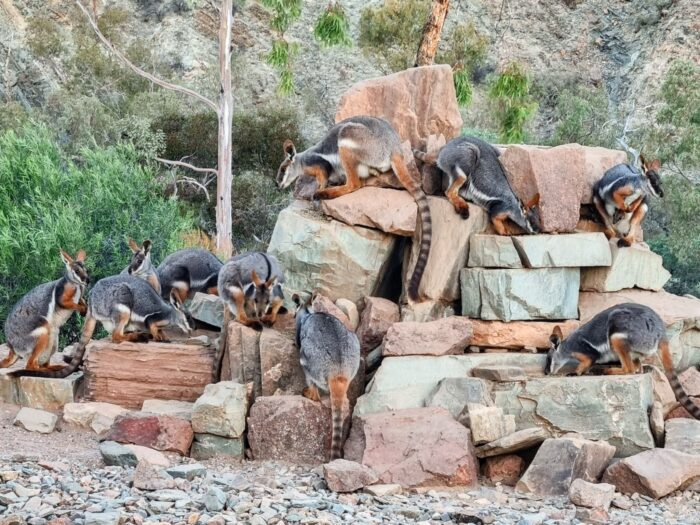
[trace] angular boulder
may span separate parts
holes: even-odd
[[[257,398],[251,408],[248,420],[248,441],[254,458],[262,460],[268,459],[289,461],[304,464],[320,464],[326,462],[330,453],[331,433],[331,413],[330,408],[301,396],[272,396]]]
[[[347,326],[349,330],[355,332],[359,325],[360,320],[359,313],[357,306],[354,302],[344,298],[340,298],[335,301],[335,304],[342,312],[347,318],[349,324],[345,326]]]
[[[616,448],[603,441],[597,442],[575,437],[551,438],[544,441],[528,468],[516,486],[516,490],[523,492],[528,492],[543,496],[554,496],[568,494],[571,483],[578,478],[591,482],[595,482],[607,467],[615,452]]]
[[[526,347],[542,349],[548,349],[550,345],[549,338],[555,326],[559,326],[565,337],[579,327],[578,320],[553,321],[549,322],[543,321],[515,321],[507,322],[472,319],[473,336],[469,343],[471,345],[489,348],[496,348],[519,349]]]
[[[547,356],[540,354],[533,354],[485,353],[435,357],[423,356],[392,357],[384,358],[380,367],[375,374],[367,392],[359,398],[355,410],[355,415],[359,415],[386,411],[425,406],[427,400],[441,381],[447,378],[464,378],[470,375],[472,368],[484,365],[501,365],[517,364],[525,369],[528,374],[542,373]]]
[[[469,377],[455,377],[442,380],[426,400],[426,406],[433,407],[441,407],[449,411],[453,418],[457,419],[462,412],[467,403],[476,403],[486,406],[493,406],[493,402],[489,390],[489,384],[485,381],[481,379]]]
[[[611,240],[610,245],[612,256],[612,263],[609,267],[593,268],[585,268],[581,274],[581,290],[601,292],[613,292],[629,288],[638,288],[655,291],[661,290],[672,275],[663,266],[663,261],[661,256],[654,253],[646,245],[637,243],[630,247],[621,248],[617,247],[617,240]]]
[[[460,273],[460,279],[462,294],[462,315],[478,319],[507,321],[522,320],[574,319],[578,317],[578,303],[580,270],[576,268],[501,269],[464,268]]]
[[[648,374],[633,375],[529,378],[525,383],[510,383],[511,389],[502,389],[494,392],[494,401],[505,413],[515,415],[517,430],[545,425],[557,435],[576,433],[587,439],[606,441],[615,447],[617,456],[625,457],[654,447],[654,441],[649,427],[648,412],[653,403],[653,388],[652,381]]]
[[[529,448],[539,444],[551,436],[550,432],[544,428],[540,427],[533,427],[520,430],[502,437],[496,440],[481,446],[476,449],[477,456],[481,458],[486,458],[508,454]]]
[[[603,482],[614,485],[617,491],[629,495],[636,493],[656,499],[663,497],[678,489],[686,487],[700,478],[700,456],[685,453],[670,449],[663,449],[657,448],[621,460],[608,467],[603,476]]]
[[[301,394],[306,385],[305,376],[300,364],[299,351],[294,342],[294,333],[281,332],[274,329],[265,328],[260,336],[259,349],[259,354],[263,396],[282,395],[297,395]]]
[[[115,404],[98,402],[84,402],[82,403],[67,403],[63,408],[63,418],[64,422],[82,427],[91,429],[98,434],[105,432],[111,427],[116,417],[129,412],[129,410]]]
[[[326,215],[351,226],[362,226],[375,229],[395,235],[411,237],[416,229],[417,207],[414,199],[407,191],[388,188],[371,187],[367,186],[346,195],[333,199],[321,201],[321,209]]]
[[[110,466],[119,466],[123,467],[130,466],[135,467],[138,462],[137,458],[133,451],[121,444],[113,441],[105,441],[100,444],[99,449],[105,465]]]
[[[395,303],[386,299],[377,297],[364,297],[364,307],[356,333],[360,342],[362,355],[366,354],[381,344],[387,332],[392,325],[400,320],[399,306]]]
[[[692,396],[700,396],[700,371],[695,367],[691,367],[678,374],[679,380],[683,388],[687,395]]]
[[[424,322],[437,320],[455,315],[455,310],[451,303],[447,303],[442,301],[428,300],[417,303],[403,305],[401,309],[401,322]]]
[[[148,447],[131,444],[127,444],[123,446],[136,456],[138,462],[147,462],[155,466],[170,467],[170,460],[161,452]]]
[[[270,242],[268,252],[278,258],[285,271],[285,288],[288,293],[315,290],[331,299],[346,298],[357,304],[364,296],[371,295],[378,288],[387,262],[393,250],[396,237],[378,231],[365,228],[355,228],[333,220],[329,221],[324,217],[311,211],[309,206],[297,201],[280,212]]]
[[[330,490],[341,493],[354,492],[366,486],[377,482],[378,478],[377,474],[371,469],[359,463],[342,459],[337,459],[329,463],[323,465],[323,476]]]
[[[569,488],[569,500],[576,505],[591,508],[597,508],[608,509],[615,495],[615,486],[605,483],[592,483],[580,478],[576,478],[571,484]]]
[[[486,406],[476,403],[466,403],[466,407],[460,416],[458,420],[471,430],[472,441],[475,445],[479,445],[494,441],[502,437],[508,433],[505,418],[502,409],[494,406]]]
[[[700,455],[700,421],[692,419],[680,418],[669,419],[665,424],[665,448],[670,449],[677,450],[684,453],[696,455]]]
[[[515,486],[520,478],[525,466],[525,462],[520,456],[513,454],[504,455],[486,458],[484,462],[483,470],[483,475],[489,479],[493,483],[501,483],[508,486]]]
[[[230,438],[209,434],[195,434],[190,454],[191,457],[197,460],[203,460],[210,459],[217,456],[222,456],[238,458],[243,458],[244,452],[244,441],[243,437],[235,438]]]
[[[259,344],[261,336],[261,332],[236,322],[231,322],[228,327],[227,343],[221,367],[221,381],[232,381],[242,384],[253,383],[255,395],[261,395],[261,377]]]
[[[468,219],[462,219],[455,211],[453,206],[446,198],[436,197],[428,197],[432,224],[432,235],[430,252],[419,290],[423,298],[447,303],[458,300],[460,295],[459,284],[459,271],[466,266],[472,234],[490,231],[491,228],[487,213],[477,205],[470,206],[470,215]],[[408,264],[403,265],[408,269],[407,276],[412,275],[419,249],[419,243],[414,241],[412,247]]]
[[[573,234],[550,235],[528,235],[511,237],[513,244],[525,268],[582,267],[601,267],[610,266],[612,259],[610,245],[605,235],[601,233],[571,233]]]
[[[367,415],[354,418],[350,435],[345,445],[345,458],[362,464],[372,469],[379,477],[379,483],[395,483],[407,488],[438,486],[471,486],[477,484],[478,468],[469,430],[456,422],[446,410],[434,407],[427,407]]]
[[[421,323],[415,322],[401,322],[395,323],[388,329],[383,346],[383,356],[429,355],[434,356],[462,354],[472,336],[471,320],[461,317],[454,316],[434,321]]]
[[[224,306],[222,299],[215,295],[197,292],[189,302],[187,308],[191,316],[198,321],[205,323],[211,326],[220,328],[223,324]]]
[[[27,407],[22,407],[16,415],[13,422],[13,426],[18,426],[30,432],[49,433],[53,432],[56,426],[58,420],[57,416],[49,412]]]
[[[17,393],[16,400],[18,405],[44,410],[59,410],[66,404],[78,401],[78,394],[83,382],[83,372],[77,372],[65,378],[55,378],[21,377],[15,380]]]
[[[330,299],[320,294],[316,294],[313,301],[312,306],[314,311],[327,314],[337,318],[348,330],[353,331],[357,327],[353,327],[347,315]]]
[[[173,451],[185,456],[189,450],[193,437],[192,427],[188,421],[168,416],[160,416],[144,413],[127,413],[116,417],[114,423],[105,436],[105,441],[115,441],[121,443],[129,443],[143,446],[163,451]]]
[[[549,148],[519,145],[508,147],[500,158],[514,192],[524,202],[528,202],[535,194],[540,193],[539,211],[543,233],[560,232],[572,232],[576,228],[579,218],[580,205],[591,202],[593,185],[602,177],[606,170],[618,164],[627,162],[627,155],[622,151],[568,144]]]
[[[337,123],[352,116],[367,115],[382,118],[390,122],[402,140],[409,140],[413,148],[423,148],[429,135],[443,135],[448,140],[459,135],[463,124],[456,98],[451,67],[444,65],[434,65],[412,68],[386,76],[362,81],[355,84],[341,97],[335,119]]]
[[[513,243],[513,238],[509,236],[504,236],[492,234],[474,234],[470,240],[469,256],[467,266],[472,267],[495,268],[513,268],[515,269],[524,267],[520,256]]]
[[[192,414],[192,428],[194,432],[218,435],[223,437],[236,438],[241,437],[245,429],[245,421],[248,404],[247,390],[245,386],[232,381],[223,381],[218,383],[207,385],[204,392],[194,404]]]

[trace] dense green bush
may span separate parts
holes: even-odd
[[[500,140],[505,143],[525,143],[526,131],[526,126],[537,109],[537,104],[530,93],[531,81],[520,62],[510,62],[493,80],[488,93],[499,124],[500,134]]]
[[[565,89],[557,95],[554,111],[556,126],[549,143],[555,145],[570,143],[577,143],[588,146],[598,146],[611,148],[620,147],[615,141],[616,128],[610,119],[607,96],[603,88],[596,88],[580,85],[576,87]]]
[[[79,159],[71,159],[62,151],[44,125],[29,125],[17,132],[7,131],[0,135],[0,328],[12,306],[27,291],[41,283],[59,278],[62,273],[62,264],[58,255],[59,247],[71,253],[84,248],[88,254],[87,265],[93,278],[97,279],[120,272],[128,262],[130,253],[126,245],[127,237],[154,240],[154,261],[181,246],[183,233],[195,227],[191,215],[178,200],[163,198],[162,188],[150,170],[142,166],[133,147],[126,145],[104,148],[84,149]]]

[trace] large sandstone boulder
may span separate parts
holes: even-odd
[[[288,298],[295,292],[305,292],[314,290],[332,299],[346,298],[358,304],[363,297],[372,294],[380,284],[384,268],[394,247],[395,237],[378,231],[365,228],[355,228],[337,221],[329,220],[310,210],[309,206],[297,201],[280,212],[269,246],[269,252],[277,258],[285,269],[285,286]]]
[[[331,413],[330,408],[301,396],[272,396],[257,398],[251,409],[248,419],[248,439],[254,460],[263,459],[284,460],[296,463],[320,464],[326,462],[329,456],[331,440]]]
[[[379,477],[379,483],[396,483],[404,487],[455,486],[470,486],[477,483],[478,465],[471,442],[470,431],[455,421],[446,409],[427,407],[359,416],[354,419],[350,435],[345,445],[345,458],[369,466]]]
[[[604,292],[612,292],[630,288],[639,288],[656,291],[661,290],[672,275],[663,266],[663,261],[661,256],[654,253],[644,244],[637,243],[630,247],[621,248],[617,247],[617,240],[613,238],[610,242],[612,257],[612,263],[610,267],[590,268],[583,269],[581,275],[581,290]]]
[[[382,356],[428,355],[437,356],[455,354],[463,354],[472,336],[471,321],[465,318],[454,316],[430,322],[401,322],[393,324],[389,329],[384,340]]]
[[[580,205],[591,202],[593,185],[602,177],[606,170],[618,164],[627,162],[627,154],[621,151],[592,147],[584,147],[577,144],[569,144],[550,148],[519,145],[508,147],[500,158],[512,187],[523,202],[528,202],[535,194],[540,193],[539,211],[543,233],[575,231],[579,218]]]
[[[473,334],[470,345],[489,348],[521,349],[526,347],[542,349],[548,349],[550,345],[549,338],[555,326],[559,326],[565,338],[579,326],[579,322],[575,320],[569,320],[557,322],[533,321],[514,321],[508,322],[471,319]]]
[[[474,233],[481,233],[489,231],[491,227],[486,212],[478,206],[470,206],[470,215],[468,219],[463,219],[454,211],[454,207],[447,199],[439,197],[427,197],[431,213],[432,225],[432,239],[430,252],[419,290],[423,298],[447,303],[458,300],[460,296],[459,283],[459,271],[466,266],[469,251],[470,239]],[[408,270],[407,276],[412,275],[418,252],[419,244],[414,241],[407,266]]]
[[[571,483],[578,478],[590,482],[596,482],[607,466],[615,453],[615,448],[602,440],[598,442],[576,437],[555,438],[551,438],[544,441],[532,462],[516,486],[516,490],[523,492],[529,492],[543,496],[552,496],[568,494]]]
[[[577,267],[590,267],[609,266],[612,260],[609,242],[603,233],[575,233],[574,234],[550,235],[528,235],[511,237],[514,246],[526,268]]]
[[[222,381],[218,383],[207,385],[203,393],[194,404],[191,421],[194,432],[212,434],[230,438],[240,438],[245,430],[245,421],[248,404],[247,390],[246,386],[232,381]]]
[[[462,294],[462,315],[479,319],[508,321],[519,320],[574,319],[578,317],[578,301],[580,272],[579,268],[498,269],[465,268],[460,271],[460,279]]]
[[[515,415],[517,429],[546,425],[555,436],[572,432],[588,439],[606,441],[615,447],[617,456],[625,457],[654,447],[654,440],[649,428],[648,411],[653,403],[653,386],[649,373],[639,375],[563,377],[532,378],[524,383],[503,383],[503,389],[494,391],[494,403],[503,409],[505,413]]]
[[[79,394],[83,381],[83,372],[77,372],[65,378],[53,378],[21,377],[13,380],[16,384],[16,403],[22,406],[45,410],[59,410],[68,403],[72,403],[78,400]]]
[[[283,395],[297,395],[301,394],[306,385],[304,373],[299,360],[299,351],[295,345],[293,333],[278,331],[274,329],[265,328],[260,337],[259,349],[262,384],[262,396]]]
[[[355,414],[358,415],[425,406],[428,399],[441,381],[446,378],[463,378],[469,376],[472,368],[482,365],[516,365],[525,369],[528,374],[542,374],[546,359],[546,355],[538,354],[483,353],[434,357],[424,356],[394,357],[384,358],[380,367],[375,374],[366,394],[360,397],[355,408]]]
[[[700,299],[689,296],[680,297],[663,291],[654,292],[635,289],[628,289],[610,293],[581,292],[579,300],[580,319],[583,324],[599,312],[614,305],[627,302],[639,303],[648,306],[657,312],[665,323],[675,366],[677,370],[683,370],[690,366],[700,364]]]
[[[111,427],[116,417],[130,411],[122,407],[111,403],[91,402],[84,402],[82,403],[67,403],[63,409],[63,418],[64,422],[82,427],[91,429],[98,434],[105,432]]]
[[[362,355],[365,355],[372,350],[381,344],[389,328],[400,319],[399,306],[395,303],[386,299],[374,297],[365,297],[364,302],[364,308],[362,312],[359,326],[356,333],[360,342]]]
[[[452,70],[448,64],[413,68],[382,77],[362,81],[352,86],[341,98],[336,115],[336,122],[358,115],[368,115],[383,118],[390,122],[403,140],[409,140],[414,148],[423,148],[429,135],[443,135],[448,140],[457,136],[463,125],[454,90]]]
[[[700,456],[685,453],[670,449],[663,449],[657,448],[626,458],[615,463],[606,470],[602,481],[614,485],[617,491],[630,495],[635,493],[654,498],[661,498],[680,488],[684,488],[700,478]]]
[[[520,430],[500,438],[477,448],[476,453],[478,457],[483,458],[498,456],[515,452],[529,448],[539,444],[551,436],[550,432],[546,429],[541,427],[532,427],[526,429]]]

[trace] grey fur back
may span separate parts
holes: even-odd
[[[277,283],[284,283],[284,275],[278,260],[274,256],[260,253],[261,252],[246,252],[233,257],[219,270],[219,279],[218,284],[220,296],[225,297],[222,288],[229,285],[237,286],[241,288],[251,283],[251,276],[253,269],[261,280],[266,281],[273,277],[277,277]]]
[[[185,268],[189,272],[190,283],[193,288],[197,288],[214,274],[218,273],[223,264],[219,259],[210,252],[206,250],[198,248],[190,248],[177,251],[167,256],[156,269],[158,275],[163,288],[162,293],[164,297],[168,296],[170,289],[169,283],[180,279],[179,272],[180,268]]]
[[[49,315],[49,307],[61,308],[57,305],[53,306],[54,300],[53,294],[55,288],[61,279],[42,284],[34,288],[25,295],[15,304],[7,318],[4,327],[6,340],[16,353],[22,357],[26,356],[33,350],[36,338],[29,334],[43,322],[45,317]]]
[[[102,279],[96,283],[91,292],[89,304],[89,314],[101,321],[112,317],[115,312],[115,306],[119,304],[125,305],[137,315],[142,316],[150,315],[161,312],[165,313],[172,311],[172,306],[158,295],[156,291],[144,280],[128,275],[117,275]]]

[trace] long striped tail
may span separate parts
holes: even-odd
[[[668,379],[677,400],[694,418],[700,420],[700,407],[693,402],[684,390],[676,373],[673,364],[667,340],[662,340],[659,345],[659,353]]]
[[[334,460],[342,457],[342,450],[344,438],[344,427],[346,412],[345,408],[348,403],[347,398],[347,392],[349,385],[349,379],[341,375],[330,378],[328,382],[329,386],[332,416],[332,431],[331,452],[330,459]]]
[[[96,319],[88,314],[80,339],[70,363],[59,370],[18,370],[9,374],[15,377],[33,377],[56,378],[65,378],[77,371],[83,359],[87,345],[91,340],[96,324]]]
[[[420,301],[419,289],[422,277],[426,267],[430,251],[432,235],[432,224],[430,210],[427,198],[419,182],[412,178],[405,163],[401,153],[395,153],[391,159],[392,169],[405,188],[409,191],[416,201],[421,227],[420,242],[420,246],[415,266],[407,288],[407,294],[409,299],[415,302]]]

